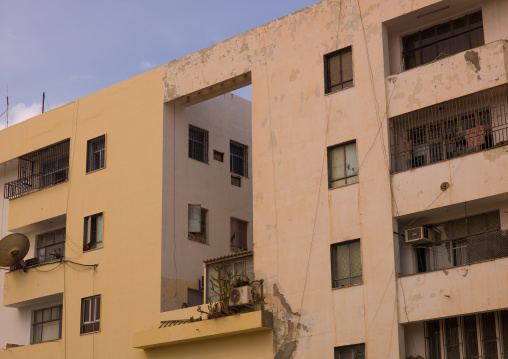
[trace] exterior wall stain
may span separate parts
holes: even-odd
[[[467,61],[468,67],[470,67],[473,71],[477,72],[481,70],[480,61],[480,59],[477,51],[467,51],[464,56],[465,60]]]

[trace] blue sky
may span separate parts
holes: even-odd
[[[137,1],[125,0],[78,1],[66,0],[0,0],[0,115],[6,110],[7,85],[9,90],[9,125],[41,113],[42,91],[46,92],[46,110],[64,104],[221,41],[318,2],[320,0],[226,0],[214,1],[196,0],[192,1],[154,0]],[[0,118],[0,129],[4,127],[6,118],[5,113]]]

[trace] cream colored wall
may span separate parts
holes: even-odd
[[[234,217],[248,222],[248,248],[252,250],[252,176],[251,153],[252,149],[251,128],[251,105],[249,101],[229,93],[186,108],[171,103],[165,106],[164,129],[166,142],[164,152],[163,217],[162,262],[162,274],[161,311],[181,308],[183,303],[187,303],[187,288],[198,289],[198,281],[203,275],[203,260],[230,254],[230,218]],[[199,204],[208,210],[208,244],[187,240],[188,231],[188,204]],[[231,179],[229,149],[230,139],[248,146],[248,177],[241,177],[241,188],[231,185]],[[201,162],[188,157],[189,124],[209,131],[208,163]],[[213,150],[224,152],[224,161],[220,162],[213,159]],[[177,135],[175,144],[173,133]],[[178,295],[174,296],[177,287]]]

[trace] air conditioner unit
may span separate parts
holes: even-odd
[[[432,231],[425,227],[421,226],[419,227],[412,228],[406,230],[405,239],[406,243],[411,244],[420,244],[433,243],[434,239]]]
[[[254,304],[254,296],[252,288],[249,284],[246,286],[239,287],[237,288],[233,288],[230,293],[229,300],[229,307],[235,307]]]

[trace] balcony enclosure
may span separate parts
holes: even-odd
[[[32,191],[42,189],[68,180],[69,168],[69,155],[70,139],[63,141],[33,152],[29,153],[18,158],[18,179],[5,184],[4,193],[4,198],[9,199],[14,199]]]
[[[492,88],[394,117],[389,119],[390,136],[391,169],[393,173],[405,171],[438,162],[508,144],[507,84]]]

